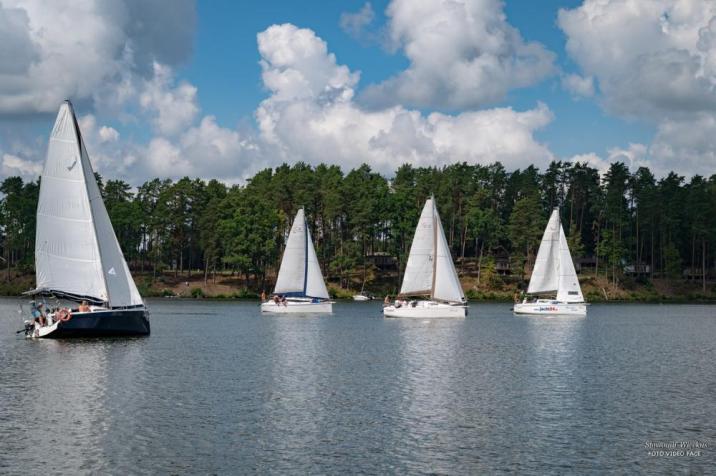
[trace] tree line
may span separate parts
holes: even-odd
[[[716,176],[707,178],[696,175],[688,179],[673,172],[659,179],[645,166],[632,173],[623,163],[612,163],[604,174],[584,163],[552,162],[543,173],[533,166],[509,172],[499,163],[488,165],[455,164],[443,167],[400,166],[389,179],[365,165],[344,173],[339,166],[322,164],[314,167],[301,162],[262,170],[244,184],[230,186],[214,179],[149,180],[136,189],[123,180],[103,180],[97,177],[115,232],[131,269],[154,276],[171,271],[178,277],[201,273],[207,281],[218,272],[232,272],[244,278],[247,287],[264,288],[273,281],[293,217],[300,207],[304,207],[324,275],[343,286],[372,279],[379,275],[370,258],[379,255],[391,257],[400,273],[404,268],[416,224],[425,199],[434,194],[450,246],[459,268],[472,261],[480,270],[497,256],[507,257],[516,275],[529,271],[550,211],[558,206],[574,259],[589,257],[596,273],[617,283],[629,265],[646,279],[658,277],[698,279],[705,289],[707,279],[716,269]],[[0,242],[9,280],[11,268],[32,271],[34,255],[35,217],[40,179],[26,183],[19,177],[7,177],[0,186]]]

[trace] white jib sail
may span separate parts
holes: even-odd
[[[559,237],[559,276],[558,289],[556,299],[560,301],[573,303],[578,302],[584,302],[584,298],[581,289],[576,273],[565,235],[562,227],[560,224]]]
[[[276,294],[290,294],[327,299],[329,295],[324,282],[317,257],[305,219],[305,213],[303,209],[299,209],[292,225],[281,262],[274,292]]]
[[[539,293],[556,292],[558,289],[559,273],[558,268],[559,264],[559,233],[560,227],[559,212],[556,208],[551,215],[542,238],[529,284],[527,293]]]
[[[306,238],[307,242],[306,245],[308,253],[306,267],[307,265],[305,292],[306,296],[324,299],[328,299],[329,295],[323,278],[318,260],[311,237],[310,231],[306,226]]]
[[[434,207],[432,199],[428,199],[421,213],[411,246],[400,292],[401,295],[431,295],[433,280],[433,261],[435,233],[434,226]]]
[[[86,150],[70,102],[65,102],[61,106],[50,137],[46,162],[42,173],[37,215],[36,243],[35,247],[37,288],[56,291],[99,299],[114,307],[141,305],[142,300],[132,279],[118,243],[102,200]]]
[[[434,285],[433,289],[432,298],[438,300],[450,302],[464,302],[465,298],[454,264],[438,212],[436,206],[433,211],[437,228],[437,234],[435,273]]]

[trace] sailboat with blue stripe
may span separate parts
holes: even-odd
[[[304,209],[299,209],[292,225],[286,244],[272,298],[261,304],[261,312],[280,313],[332,313],[332,307],[311,237],[306,221]]]

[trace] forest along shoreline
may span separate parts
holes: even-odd
[[[579,279],[587,302],[594,303],[602,302],[689,303],[716,303],[716,295],[711,287],[707,293],[702,292],[700,283],[656,278],[649,281],[638,281],[630,278],[616,286],[603,276],[583,275]],[[273,287],[273,283],[264,289],[245,286],[244,278],[230,273],[218,273],[205,281],[201,270],[196,270],[189,274],[175,276],[172,272],[153,277],[151,273],[133,273],[142,297],[157,297],[195,299],[258,300],[263,289],[269,295]],[[491,282],[478,284],[476,277],[462,276],[460,281],[470,302],[513,302],[525,285],[515,280],[488,278]],[[0,296],[19,297],[34,285],[34,274],[13,274],[11,281],[0,282]],[[393,276],[383,276],[365,287],[365,293],[382,300],[386,295],[395,296],[397,279]],[[361,281],[355,280],[352,288],[342,288],[331,282],[327,283],[329,293],[333,299],[349,299],[360,291]]]
[[[391,176],[380,175],[366,165],[346,172],[334,165],[287,164],[262,170],[239,186],[187,177],[178,180],[152,179],[140,185],[98,177],[98,185],[122,250],[142,295],[220,298],[257,298],[262,291],[270,294],[295,210],[304,207],[322,271],[333,297],[348,298],[362,289],[379,298],[397,293],[422,205],[428,196],[435,195],[450,249],[468,300],[512,301],[526,286],[547,219],[557,205],[586,301],[702,302],[716,300],[716,175],[686,177],[673,173],[658,178],[645,166],[632,171],[624,164],[616,161],[603,173],[585,163],[553,162],[543,172],[533,166],[508,172],[500,163],[485,165],[455,164],[443,167],[400,166]],[[9,176],[0,185],[0,295],[18,295],[34,287],[34,241],[39,182]]]

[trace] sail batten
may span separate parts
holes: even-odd
[[[111,307],[124,307],[142,305],[142,300],[132,279],[102,200],[71,104],[66,101],[60,108],[49,142],[46,161],[43,169],[37,215],[36,243],[35,247],[37,288],[51,290],[70,296],[85,296],[107,304]]]

